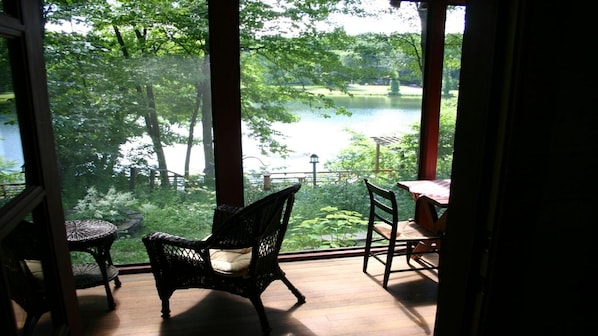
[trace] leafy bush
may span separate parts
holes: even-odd
[[[16,161],[7,160],[4,156],[0,156],[0,183],[5,183],[24,182],[23,180],[24,176]]]
[[[144,224],[142,229],[136,237],[128,236],[121,236],[115,241],[111,252],[113,259],[116,264],[125,264],[149,262],[145,248],[142,242],[141,237],[151,232],[158,231],[164,232],[190,239],[201,239],[205,237],[210,233],[213,213],[213,206],[211,204],[190,203],[187,202],[183,203],[178,203],[177,206],[159,207],[154,204],[146,203],[140,206],[140,211],[144,216]]]
[[[94,186],[87,189],[87,193],[83,199],[79,200],[73,209],[74,213],[68,215],[68,219],[100,219],[108,221],[115,224],[122,223],[128,219],[127,215],[136,208],[138,201],[132,193],[128,192],[118,192],[114,187],[110,187],[106,193],[100,193]]]
[[[2,189],[0,195],[0,208],[25,188],[24,181],[24,175],[21,170],[18,166],[17,162],[7,160],[4,156],[0,156],[0,185],[2,185]],[[2,139],[0,136],[0,142]]]
[[[347,210],[341,210],[335,207],[329,206],[320,209],[316,217],[301,221],[301,223],[291,228],[285,242],[285,250],[299,250],[356,246],[356,234],[366,230],[367,222],[359,212]]]

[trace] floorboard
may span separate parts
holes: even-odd
[[[436,311],[437,281],[437,271],[420,271],[397,273],[391,275],[387,291],[381,287],[383,266],[371,258],[367,274],[362,273],[362,257],[352,257],[321,260],[289,262],[280,264],[289,279],[306,297],[307,303],[296,306],[296,299],[281,281],[273,282],[262,296],[273,331],[271,335],[327,336],[432,335]],[[122,287],[113,290],[117,308],[109,312],[103,286],[77,291],[86,335],[93,336],[117,335],[121,336],[156,335],[180,336],[189,335],[261,335],[260,325],[256,313],[249,300],[226,293],[200,289],[178,290],[171,298],[172,317],[164,321],[160,316],[160,303],[151,273],[121,275]],[[46,313],[36,327],[35,335],[51,335],[51,317]],[[405,258],[398,258],[394,260],[398,267],[403,266]],[[22,311],[16,314],[22,318]]]

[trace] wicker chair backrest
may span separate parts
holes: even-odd
[[[266,196],[237,211],[225,220],[214,232],[210,238],[212,247],[231,248],[250,247],[262,238],[280,230],[282,227],[285,231],[294,202],[294,195],[300,188],[302,184],[296,184],[292,186]]]

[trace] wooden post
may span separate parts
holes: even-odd
[[[153,191],[155,183],[155,178],[156,174],[155,170],[151,169],[150,171],[149,184],[149,190],[152,191]]]
[[[135,190],[136,182],[136,167],[130,167],[130,172],[129,189],[130,191],[134,191]]]
[[[271,175],[269,174],[264,174],[264,183],[263,188],[266,192],[267,191],[271,189]]]
[[[380,152],[380,145],[378,142],[376,145],[376,150],[375,167],[375,173],[378,173],[379,171]]]

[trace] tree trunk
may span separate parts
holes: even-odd
[[[185,159],[184,168],[184,176],[187,181],[190,176],[190,165],[191,153],[194,143],[194,130],[197,123],[199,112],[203,102],[202,97],[201,82],[195,82],[196,100],[195,105],[193,109],[191,119],[189,125],[189,129],[187,139],[187,143]]]
[[[153,89],[152,85],[146,85],[147,111],[144,116],[147,132],[151,139],[158,162],[158,167],[160,175],[161,185],[166,188],[170,186],[170,182],[168,176],[168,170],[163,146],[161,140],[161,136],[158,119],[157,115]]]
[[[192,148],[194,144],[194,129],[196,125],[200,110],[201,110],[202,130],[202,138],[205,167],[204,172],[206,181],[212,181],[214,178],[213,150],[211,102],[211,96],[209,70],[209,55],[207,54],[203,58],[201,71],[205,76],[203,80],[195,83],[196,97],[196,103],[190,120],[185,161],[185,178],[189,178],[191,154]]]
[[[161,140],[161,134],[156,109],[153,87],[151,84],[147,84],[146,87],[145,98],[147,102],[147,110],[143,116],[148,134],[150,136],[157,158],[161,181],[161,185],[164,187],[169,187],[168,171],[164,152]],[[130,55],[125,42],[117,26],[112,26],[121,49],[124,58],[129,59]],[[138,30],[135,30],[135,34],[141,45],[144,45],[146,36],[146,31],[142,32]],[[140,84],[136,85],[136,90],[139,95],[143,96],[143,90]]]
[[[212,128],[213,124],[212,120],[212,112],[210,78],[210,58],[209,54],[205,54],[203,66],[203,72],[206,76],[202,86],[202,94],[203,98],[202,113],[203,145],[204,158],[205,162],[204,175],[205,183],[209,185],[214,185],[215,177],[214,152],[213,145],[213,137]]]

